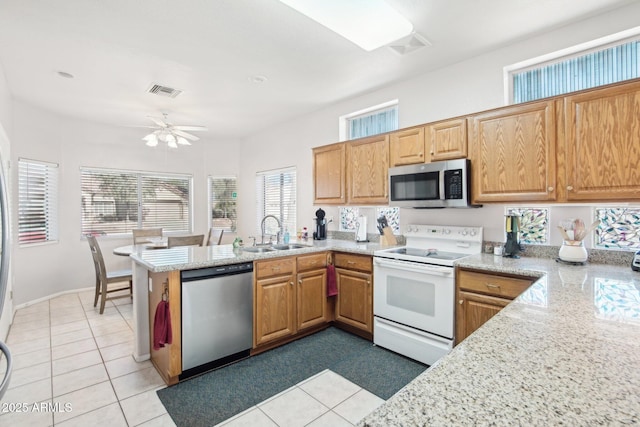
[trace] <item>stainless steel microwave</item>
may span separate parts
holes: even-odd
[[[445,161],[395,167],[389,169],[389,206],[420,208],[456,208],[477,207],[470,202],[470,163],[468,159],[458,159]]]

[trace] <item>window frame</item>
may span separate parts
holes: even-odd
[[[80,212],[81,221],[80,226],[81,239],[85,239],[83,203],[82,199],[83,195],[83,179],[85,172],[90,172],[96,174],[130,175],[135,177],[136,183],[137,223],[136,228],[144,228],[142,211],[144,202],[144,198],[142,186],[144,178],[151,178],[184,179],[188,180],[189,195],[188,196],[188,208],[187,229],[179,230],[168,230],[162,225],[157,226],[163,228],[163,234],[166,235],[193,233],[194,221],[194,207],[193,174],[188,174],[134,170],[101,168],[86,166],[80,167],[80,191],[81,195]],[[132,236],[131,230],[125,232],[109,233],[104,234],[102,238],[124,238]]]
[[[17,238],[19,247],[25,247],[48,244],[59,243],[59,190],[60,168],[59,164],[55,163],[25,158],[18,158],[18,189],[17,193],[18,201],[18,227]],[[23,177],[23,164],[27,167],[43,167],[46,172],[42,175],[46,181],[46,189],[42,195],[44,198],[43,216],[44,222],[44,239],[32,241],[22,241],[21,235],[24,232],[20,229],[31,221],[23,222],[22,218],[24,206],[22,200],[24,196],[30,198],[34,195],[23,194],[22,187],[22,183],[23,179],[28,179],[28,175]]]
[[[214,219],[212,215],[213,207],[213,180],[222,180],[231,179],[235,180],[235,193],[237,193],[237,187],[238,181],[237,176],[217,176],[209,175],[207,178],[208,197],[207,210],[207,216],[209,224],[209,227],[218,230],[222,230],[226,233],[236,233],[238,224],[237,225],[238,218],[237,211],[238,207],[237,202],[237,196],[234,200],[235,206],[235,214],[233,219],[232,217],[232,223],[231,227],[214,227],[213,222]]]
[[[351,140],[350,135],[350,124],[354,119],[361,118],[373,115],[383,111],[394,109],[396,110],[396,129],[390,129],[384,132],[390,132],[399,129],[399,103],[397,98],[386,102],[365,108],[339,117],[339,142]],[[367,135],[361,137],[372,136],[374,135]]]
[[[633,28],[563,49],[506,66],[503,69],[504,97],[504,105],[518,105],[513,103],[514,95],[513,79],[515,74],[561,62],[592,53],[608,49],[615,46],[634,41],[640,41],[640,26]]]
[[[264,196],[264,177],[280,175],[287,173],[293,173],[295,181],[291,189],[293,191],[292,200],[294,202],[293,209],[290,209],[293,215],[293,219],[292,224],[290,218],[283,219],[282,214],[284,210],[283,202],[280,198],[280,215],[277,219],[281,222],[282,234],[287,229],[291,235],[295,234],[298,226],[297,221],[297,198],[298,188],[297,166],[292,166],[278,169],[256,172],[256,229],[258,234],[256,238],[261,235],[262,231],[260,226],[263,218],[267,215]],[[260,191],[258,187],[260,178],[262,178],[261,187]],[[283,194],[282,186],[279,193]],[[265,233],[266,236],[271,233]]]

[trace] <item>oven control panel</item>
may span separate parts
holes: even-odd
[[[482,227],[468,226],[452,226],[430,225],[408,225],[405,231],[406,238],[411,238],[438,239],[477,242],[482,242]]]

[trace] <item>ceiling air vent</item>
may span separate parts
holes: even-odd
[[[153,83],[147,90],[147,92],[166,97],[174,98],[183,92],[180,90],[157,84]]]
[[[415,32],[409,36],[392,43],[388,45],[391,50],[400,55],[404,55],[427,46],[433,45],[423,36]]]

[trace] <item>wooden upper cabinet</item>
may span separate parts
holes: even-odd
[[[389,135],[377,135],[352,141],[347,143],[347,187],[348,191],[347,202],[354,204],[388,204],[388,179],[389,157]]]
[[[472,131],[470,143],[470,155],[472,163],[472,198],[474,203],[516,201],[552,201],[556,199],[556,123],[554,101],[542,101],[504,108],[474,115],[469,118]]]
[[[425,130],[422,126],[418,128],[413,128],[396,132],[390,134],[390,166],[392,167],[404,165],[425,163],[429,161],[429,157],[426,150],[425,141]]]
[[[340,143],[319,147],[313,149],[314,185],[314,204],[346,204],[346,194],[345,187],[346,183],[345,174],[345,143]]]
[[[437,161],[463,158],[467,158],[467,122],[466,118],[458,118],[429,124],[425,128],[425,134],[426,142],[429,152],[430,161]]]
[[[619,85],[564,97],[565,130],[566,174],[566,200],[571,201],[636,200],[640,199],[640,81],[627,84]]]

